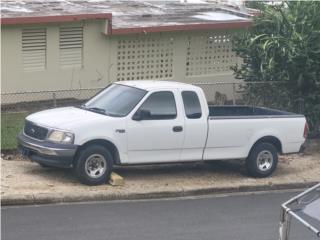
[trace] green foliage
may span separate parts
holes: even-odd
[[[264,1],[245,1],[245,6],[249,8],[261,10],[265,7],[265,5]]]
[[[278,100],[277,104],[284,107],[288,110],[296,112],[299,107],[299,103],[303,102],[303,111],[307,117],[311,128],[315,129],[320,120],[320,2],[314,1],[289,1],[277,6],[264,6],[261,15],[254,18],[253,26],[246,32],[234,38],[234,49],[238,55],[243,59],[243,63],[234,67],[235,76],[239,79],[243,79],[248,82],[255,81],[271,82],[268,86],[261,84],[248,87],[246,89],[249,94],[261,94],[266,91],[270,92],[269,99],[274,98]],[[272,84],[277,81],[282,81],[285,83],[280,86]]]
[[[29,114],[25,113],[2,113],[1,116],[1,149],[14,149],[17,147],[16,138],[18,134],[22,129],[24,122],[25,117]]]

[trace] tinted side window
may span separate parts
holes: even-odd
[[[185,91],[181,93],[183,94],[182,95],[185,111],[187,118],[194,119],[201,118],[202,114],[201,108],[200,104],[199,99],[196,93],[191,91]]]
[[[177,113],[176,109],[176,105],[173,93],[168,91],[161,91],[163,92],[158,92],[151,94],[148,98],[142,105],[139,110],[145,110],[150,112],[151,116],[150,115],[150,120],[159,119],[172,119],[176,118]]]

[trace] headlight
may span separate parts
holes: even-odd
[[[50,141],[60,143],[73,143],[74,139],[74,134],[69,132],[67,132],[56,130],[52,130],[49,134],[48,138],[46,138]]]

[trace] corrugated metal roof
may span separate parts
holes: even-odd
[[[58,22],[65,21],[69,21],[93,18],[102,18],[111,19],[112,13],[112,29],[110,33],[117,34],[140,32],[170,31],[183,30],[221,28],[228,28],[248,27],[251,21],[250,15],[246,13],[245,9],[241,9],[237,6],[232,6],[209,2],[203,0],[184,3],[177,1],[150,1],[100,0],[49,0],[45,1],[39,0],[23,0],[19,1],[11,0],[2,0],[1,9],[2,24],[13,24],[45,22],[54,22],[56,18]],[[38,21],[27,21],[32,18]]]

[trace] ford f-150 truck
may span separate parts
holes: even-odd
[[[24,155],[43,166],[50,166],[74,169],[81,182],[91,185],[103,184],[107,181],[114,165],[124,165],[143,164],[233,159],[246,159],[246,166],[249,174],[254,177],[266,177],[272,174],[277,166],[278,154],[282,154],[299,152],[303,145],[308,131],[308,127],[304,116],[292,113],[259,107],[243,106],[208,106],[204,92],[197,86],[181,83],[165,81],[122,81],[110,85],[80,107],[65,107],[47,110],[32,114],[26,117],[24,128],[18,137],[18,145]]]

